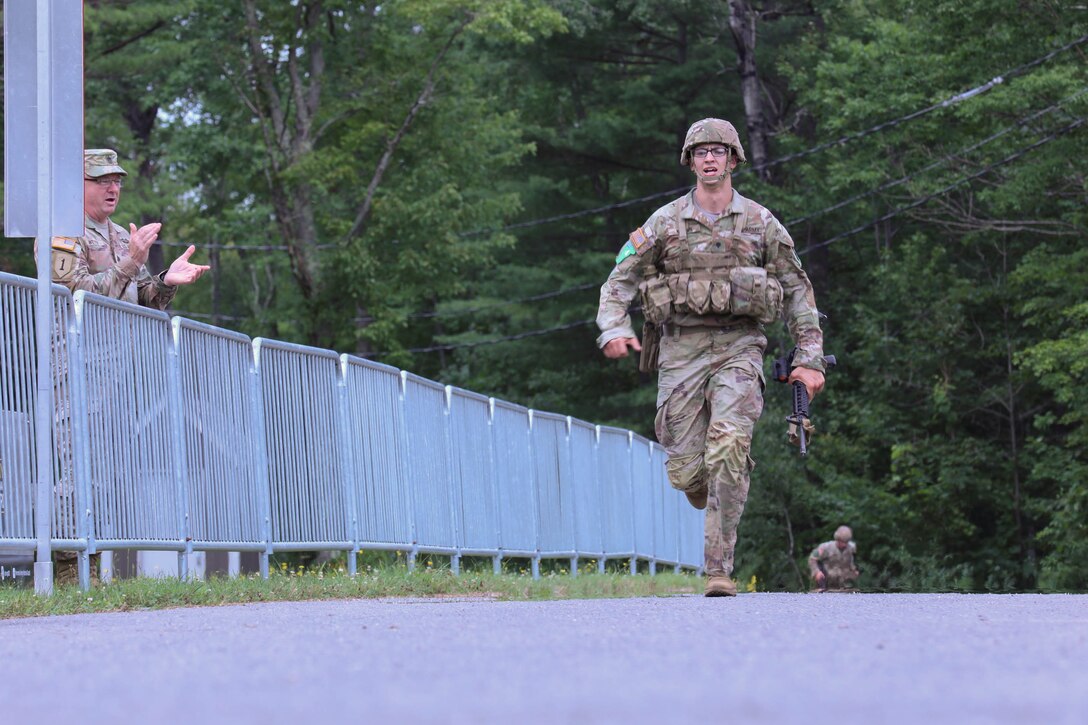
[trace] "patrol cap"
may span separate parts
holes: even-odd
[[[834,539],[837,541],[849,542],[852,538],[852,531],[848,526],[842,525],[837,528],[834,534]]]
[[[127,175],[126,171],[119,165],[117,154],[113,149],[84,149],[84,156],[85,178],[97,178],[105,175],[114,174]]]

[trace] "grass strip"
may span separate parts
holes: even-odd
[[[701,593],[702,580],[690,574],[660,573],[654,576],[616,573],[587,573],[574,577],[548,573],[537,580],[521,574],[466,572],[454,577],[448,570],[423,568],[410,572],[401,566],[363,571],[353,578],[342,570],[273,571],[267,581],[254,574],[236,578],[214,577],[204,581],[183,581],[171,578],[154,579],[144,578],[118,580],[83,591],[76,586],[58,586],[51,597],[37,596],[31,588],[0,587],[0,619],[85,613],[140,611],[192,606],[216,606],[259,602],[402,597],[466,597],[500,601],[665,596]]]

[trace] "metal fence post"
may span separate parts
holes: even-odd
[[[269,562],[272,551],[271,508],[271,488],[267,459],[266,427],[264,417],[264,409],[261,388],[260,356],[261,350],[261,339],[252,340],[252,359],[250,374],[251,394],[255,432],[252,443],[254,450],[254,459],[257,465],[257,479],[260,484],[263,513],[263,532],[265,549],[260,555],[260,571],[262,578],[269,579]]]
[[[352,542],[352,549],[347,553],[348,575],[355,578],[357,571],[357,554],[359,550],[358,507],[358,492],[359,478],[356,474],[347,436],[349,430],[347,393],[348,363],[345,355],[341,355],[339,363],[339,371],[337,403],[337,446],[340,459],[340,471],[348,505],[347,518],[348,532]]]
[[[453,504],[450,513],[455,553],[451,554],[450,563],[451,573],[457,576],[460,572],[461,549],[464,543],[464,532],[459,511],[463,515],[462,503],[463,499],[463,493],[461,489],[463,482],[461,480],[461,485],[453,486]],[[452,388],[449,384],[443,388],[445,406],[444,411],[445,421],[444,432],[447,442],[447,449],[451,454],[451,461],[457,460],[455,436],[453,434]]]
[[[406,508],[407,507],[411,533],[411,547],[408,553],[407,567],[410,572],[414,570],[418,551],[418,523],[416,519],[415,493],[411,485],[411,480],[408,470],[408,458],[411,450],[408,437],[407,422],[407,403],[406,399],[407,381],[407,372],[402,370],[400,374],[400,386],[399,401],[401,408],[401,414],[400,419],[402,428],[399,440],[404,449],[399,452],[402,476],[408,489],[404,498]]]
[[[188,471],[185,453],[180,374],[180,318],[174,318],[171,322],[170,348],[167,359],[168,377],[168,404],[173,432],[171,439],[171,446],[175,467],[175,482],[178,499],[178,523],[184,549],[179,553],[179,580],[187,580],[189,559],[192,552],[192,539],[189,526],[190,512],[188,485]]]
[[[604,504],[601,492],[601,479],[599,475],[600,441],[600,425],[594,425],[594,439],[591,469],[593,473],[593,480],[597,489],[598,496],[597,515],[597,529],[602,533],[602,551],[598,559],[598,573],[604,574],[606,570],[607,551],[604,551]]]
[[[494,541],[496,542],[496,552],[492,559],[493,573],[497,575],[501,573],[502,553],[503,540],[502,535],[502,521],[501,504],[498,491],[499,484],[495,473],[496,469],[496,450],[495,401],[493,397],[488,397],[488,424],[489,446],[488,460],[492,474],[490,478],[490,494],[495,513]]]
[[[635,509],[634,463],[633,432],[629,430],[627,434],[628,456],[628,469],[627,484],[630,495],[628,499],[628,503],[631,523],[631,532],[632,554],[630,562],[630,574],[637,575],[638,549]]]
[[[537,452],[533,442],[533,436],[534,418],[532,410],[527,410],[528,423],[526,431],[529,466],[529,474],[531,478],[531,493],[532,523],[533,527],[532,540],[534,544],[535,552],[534,559],[539,562],[541,558],[541,523],[539,477],[536,470],[537,462]],[[539,573],[539,563],[536,569]]]
[[[570,550],[574,552],[571,561],[571,575],[577,577],[580,557],[578,548],[577,503],[577,497],[573,495],[568,495],[571,505],[571,517],[572,521],[571,532],[571,545]],[[573,465],[571,451],[571,436],[572,420],[571,416],[565,416],[565,445],[567,452],[565,459],[568,468]],[[566,476],[560,475],[560,481],[566,480],[569,484],[572,474],[568,469]]]
[[[82,535],[86,538],[88,555],[96,552],[96,546],[93,510],[94,506],[91,482],[88,407],[86,388],[86,374],[82,332],[83,310],[82,300],[72,300],[73,323],[68,332],[68,380],[70,388],[69,432],[72,448],[72,472],[77,493],[77,501],[83,504],[82,515],[77,516]],[[108,572],[104,565],[102,581],[109,581],[112,577],[112,561],[109,561]],[[80,584],[85,591],[89,589],[90,574],[88,569],[87,582],[83,582],[83,573],[81,567]]]

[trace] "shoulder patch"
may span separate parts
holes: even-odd
[[[640,255],[642,254],[653,245],[653,237],[648,235],[641,226],[629,235],[629,241],[633,246],[636,253]]]
[[[628,257],[633,256],[637,253],[634,246],[630,240],[624,243],[616,257],[615,264],[618,265]]]
[[[653,246],[653,237],[645,232],[642,226],[631,233],[628,240],[621,248],[616,258],[616,265],[620,264],[625,258],[635,255],[641,255]]]
[[[51,246],[55,250],[67,252],[75,252],[76,246],[76,239],[69,237],[53,237]]]

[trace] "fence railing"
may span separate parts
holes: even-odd
[[[529,558],[536,577],[542,558],[567,558],[574,575],[581,559],[629,560],[633,572],[641,559],[650,566],[701,568],[702,516],[667,488],[662,447],[630,432],[527,408],[441,384],[395,368],[331,351],[245,335],[95,295],[53,286],[56,332],[53,347],[55,377],[52,548],[81,552],[80,582],[88,586],[87,555],[101,550],[138,549],[177,551],[181,576],[193,551],[255,551],[267,576],[269,555],[277,551],[403,550],[412,562],[418,553],[448,554],[455,573],[465,555],[492,557],[497,571],[503,558]],[[35,366],[33,318],[35,281],[0,273],[0,546],[33,549]],[[355,573],[355,556],[348,556],[348,571]]]

